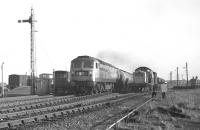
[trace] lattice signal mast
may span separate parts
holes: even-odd
[[[31,26],[31,34],[30,32],[31,38],[31,42],[30,57],[30,61],[31,75],[30,73],[31,77],[31,87],[32,85],[31,90],[31,94],[33,94],[34,96],[36,88],[35,81],[35,63],[36,65],[35,60],[35,53],[36,55],[35,50],[35,44],[34,33],[36,32],[34,27],[34,23],[37,22],[34,17],[34,11],[32,7],[31,9],[31,14],[29,18],[29,19],[22,20],[18,20],[18,23],[29,23]]]

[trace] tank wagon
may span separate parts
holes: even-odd
[[[8,81],[9,87],[8,85],[9,89],[13,89],[21,86],[29,86],[30,85],[29,80],[30,82],[30,76],[26,75],[22,75],[12,74],[13,75],[9,75],[9,77]]]
[[[36,85],[36,94],[42,96],[43,95],[47,95],[51,93],[51,79],[45,78],[37,78],[35,83]]]
[[[54,95],[59,96],[65,95],[71,93],[70,90],[69,76],[69,72],[67,71],[54,71],[54,89],[55,87]]]
[[[74,59],[71,61],[70,80],[72,89],[75,94],[88,94],[99,93],[107,91],[113,91],[122,92],[133,80],[133,78],[132,74],[122,70],[108,63],[93,57],[87,56],[78,56],[78,57]]]
[[[136,69],[135,70],[133,73],[133,82],[130,86],[132,87],[130,87],[131,91],[138,92],[148,91],[152,90],[153,86],[157,84],[157,73],[152,71],[150,68],[146,67],[140,67]]]

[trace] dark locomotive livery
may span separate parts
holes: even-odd
[[[165,82],[165,80],[159,77],[158,77],[157,73],[150,69],[151,68],[145,67],[138,67],[137,70],[136,68],[134,73],[133,71],[133,83],[131,83],[130,88],[131,90],[129,91],[134,92],[140,92],[149,91],[153,91],[153,87],[154,89],[158,89],[160,85],[161,84]]]
[[[140,67],[136,69],[135,68],[135,72],[133,72],[133,84],[132,82],[131,87],[132,91],[137,92],[149,91],[152,90],[153,86],[157,84],[157,73],[152,71],[150,68],[146,67]]]
[[[71,61],[71,72],[70,70],[71,77],[71,86],[74,91],[74,93],[86,94],[99,93],[107,91],[111,91],[113,90],[118,91],[123,90],[122,86],[126,88],[130,82],[131,84],[133,77],[132,79],[132,74],[125,71],[121,70],[110,64],[98,59],[92,57],[86,56],[80,56]]]

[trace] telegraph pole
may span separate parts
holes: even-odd
[[[53,92],[56,93],[55,84],[55,70],[53,68]]]
[[[3,67],[4,63],[3,61],[1,66],[2,74],[2,97],[4,97],[4,88],[3,75]]]
[[[188,65],[186,61],[186,71],[187,83],[187,88],[188,86]]]
[[[178,82],[179,78],[178,67],[177,68],[177,88],[178,86]]]
[[[35,88],[36,90],[35,83],[35,42],[34,35],[35,31],[34,24],[36,21],[34,17],[34,11],[32,7],[31,10],[31,14],[29,18],[29,19],[22,20],[18,20],[18,23],[29,23],[31,26],[31,34],[30,32],[31,36],[30,35],[31,39],[31,43],[30,56],[30,61],[31,75],[30,74],[31,78],[31,87],[32,85],[31,90],[31,92],[34,96],[35,92]]]
[[[172,84],[172,70],[170,73],[170,84]]]

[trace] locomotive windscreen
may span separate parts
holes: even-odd
[[[141,77],[144,76],[144,72],[142,72],[138,71],[140,72],[135,72],[134,75],[137,76]]]
[[[81,67],[86,68],[92,68],[95,66],[93,64],[95,63],[91,60],[77,60],[73,62],[72,65],[73,68],[83,68]]]
[[[93,61],[89,60],[85,60],[87,61],[83,61],[84,67],[85,68],[93,68]]]
[[[72,67],[75,68],[81,68],[82,62],[81,60],[77,60],[73,62]]]

